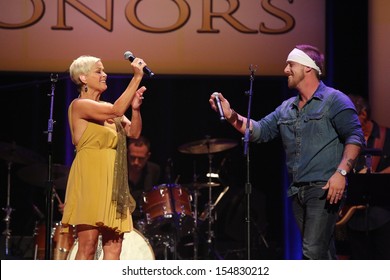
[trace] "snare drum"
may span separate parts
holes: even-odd
[[[188,216],[192,218],[191,205],[192,197],[186,188],[184,188],[179,185],[175,185],[161,184],[163,185],[156,186],[150,191],[143,194],[142,205],[142,210],[144,214],[148,225],[153,227],[162,225],[173,221],[174,215],[177,214],[179,222]]]
[[[148,241],[140,232],[134,229],[130,232],[124,234],[124,238],[122,244],[122,249],[120,257],[121,260],[154,260],[155,256],[153,250]],[[68,255],[67,260],[74,260],[78,249],[78,241],[76,240]],[[102,241],[100,235],[99,239],[97,252],[94,258],[98,260],[103,260]]]

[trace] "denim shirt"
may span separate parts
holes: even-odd
[[[300,109],[298,108],[299,96],[293,97],[285,101],[270,114],[258,121],[253,121],[253,129],[250,140],[257,143],[266,142],[280,136],[286,155],[286,164],[291,184],[288,193],[289,197],[297,192],[297,188],[293,187],[293,183],[308,182],[327,182],[337,168],[341,160],[345,144],[355,144],[362,147],[365,142],[360,123],[354,106],[349,97],[339,91],[327,86],[321,81],[319,86],[309,101]]]

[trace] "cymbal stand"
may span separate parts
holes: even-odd
[[[7,204],[5,208],[1,209],[5,211],[6,215],[4,219],[6,226],[5,231],[4,229],[3,234],[5,237],[5,256],[9,256],[9,241],[11,236],[10,223],[11,218],[11,214],[14,209],[10,206],[10,199],[11,179],[11,171],[12,163],[8,161],[8,173],[7,178],[8,176],[7,183]]]
[[[208,223],[208,236],[207,243],[210,244],[212,243],[212,239],[214,236],[214,234],[212,230],[212,225],[214,221],[213,217],[212,216],[213,207],[212,200],[212,188],[211,186],[212,182],[212,178],[210,175],[208,178],[209,187],[208,188],[209,193],[208,202],[208,214],[209,218]],[[213,156],[210,151],[210,144],[208,140],[207,142],[208,156],[209,174],[213,173],[212,172],[212,160]]]
[[[176,204],[173,191],[174,185],[172,184],[167,184],[168,188],[170,201],[171,209],[173,209],[173,220],[174,224],[173,239],[173,259],[176,260],[177,260],[177,248],[179,231],[180,227],[179,216],[180,215],[176,210]]]
[[[163,243],[164,245],[164,257],[167,261],[168,255],[168,249],[170,246],[171,241],[170,239],[172,236],[173,240],[173,247],[172,245],[173,253],[173,259],[176,260],[177,258],[177,248],[178,240],[180,225],[180,214],[177,212],[174,192],[173,191],[173,187],[174,189],[175,185],[172,181],[173,162],[172,161],[169,157],[165,170],[169,195],[169,200],[170,205],[173,210],[173,221],[174,225],[173,236],[167,235],[166,238]]]
[[[194,246],[193,256],[194,260],[197,260],[198,258],[198,248],[199,244],[198,227],[198,202],[199,192],[197,188],[194,188],[194,212],[193,216],[194,220],[194,228],[193,232]],[[194,160],[194,166],[193,183],[196,187],[197,179],[196,168],[196,164]]]
[[[52,168],[53,164],[52,155],[52,141],[53,129],[55,121],[53,119],[55,89],[55,85],[58,80],[58,74],[54,74],[52,73],[50,77],[51,81],[51,94],[49,94],[51,100],[50,104],[50,108],[47,133],[48,135],[48,177],[46,189],[46,213],[47,211],[46,220],[46,224],[45,247],[45,259],[48,260],[52,259],[52,242],[51,233],[53,221],[53,212],[54,192],[53,190],[54,186],[52,176]]]
[[[229,189],[229,186],[226,186],[222,192],[219,195],[215,201],[215,202],[210,205],[212,206],[208,206],[200,215],[199,220],[204,221],[209,218],[209,211],[210,207],[215,208],[219,202]]]

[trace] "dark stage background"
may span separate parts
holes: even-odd
[[[217,197],[225,185],[231,188],[216,207],[217,219],[213,226],[216,236],[214,243],[217,255],[227,259],[245,258],[245,206],[246,160],[241,143],[241,135],[226,123],[221,123],[216,113],[210,109],[208,102],[209,96],[213,91],[220,91],[227,97],[236,111],[246,116],[248,99],[244,92],[250,88],[249,71],[247,76],[171,76],[157,75],[152,79],[145,78],[142,83],[148,88],[142,107],[143,123],[143,132],[152,142],[152,161],[159,163],[163,171],[170,159],[173,163],[173,174],[179,185],[190,187],[195,174],[200,182],[207,181],[206,174],[209,167],[209,157],[204,154],[199,155],[183,154],[178,149],[181,145],[207,138],[225,138],[237,141],[238,145],[231,149],[212,155],[211,169],[220,172],[222,186],[213,188],[213,197]],[[252,222],[252,259],[300,259],[299,243],[285,196],[286,182],[282,147],[279,139],[269,143],[250,146],[250,182],[253,188],[251,204]],[[0,85],[2,101],[1,115],[3,126],[0,139],[1,143],[12,143],[37,153],[47,160],[49,150],[46,131],[48,127],[51,88],[50,73],[15,73],[1,72]],[[368,82],[367,63],[367,1],[327,1],[327,60],[326,83],[347,93],[367,95]],[[32,208],[35,204],[45,215],[45,188],[34,185],[21,178],[37,175],[35,170],[28,170],[27,164],[13,163],[10,170],[10,204],[13,209],[10,226],[13,236],[28,240],[33,234],[35,221],[39,219],[39,214]],[[54,91],[54,128],[52,150],[54,164],[70,166],[72,158],[72,147],[69,143],[67,119],[67,106],[77,93],[66,73],[59,73],[59,78]],[[281,68],[281,77],[255,77],[253,87],[252,118],[258,119],[270,112],[285,99],[295,93],[287,89],[285,77]],[[130,75],[109,75],[108,89],[103,95],[103,99],[112,101],[119,95],[131,79]],[[0,163],[0,202],[2,209],[7,206],[8,164],[2,159]],[[207,189],[201,189],[199,207],[202,212],[207,201]],[[65,186],[62,180],[57,189],[59,196],[64,199]],[[54,204],[54,222],[61,220]],[[15,254],[24,255],[23,250],[15,247]],[[1,220],[1,233],[5,228],[5,221]],[[283,53],[279,58],[283,60],[288,55]],[[190,257],[188,249],[182,254]],[[205,233],[205,224],[199,228]],[[263,70],[259,64],[259,74]],[[6,216],[3,210],[2,218]]]

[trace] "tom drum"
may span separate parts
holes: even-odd
[[[158,227],[167,223],[173,222],[176,216],[178,219],[180,224],[188,218],[192,219],[191,202],[192,198],[187,189],[177,185],[161,184],[163,185],[156,186],[150,191],[143,194],[142,206],[142,210],[145,216],[148,225],[150,225],[149,229]]]

